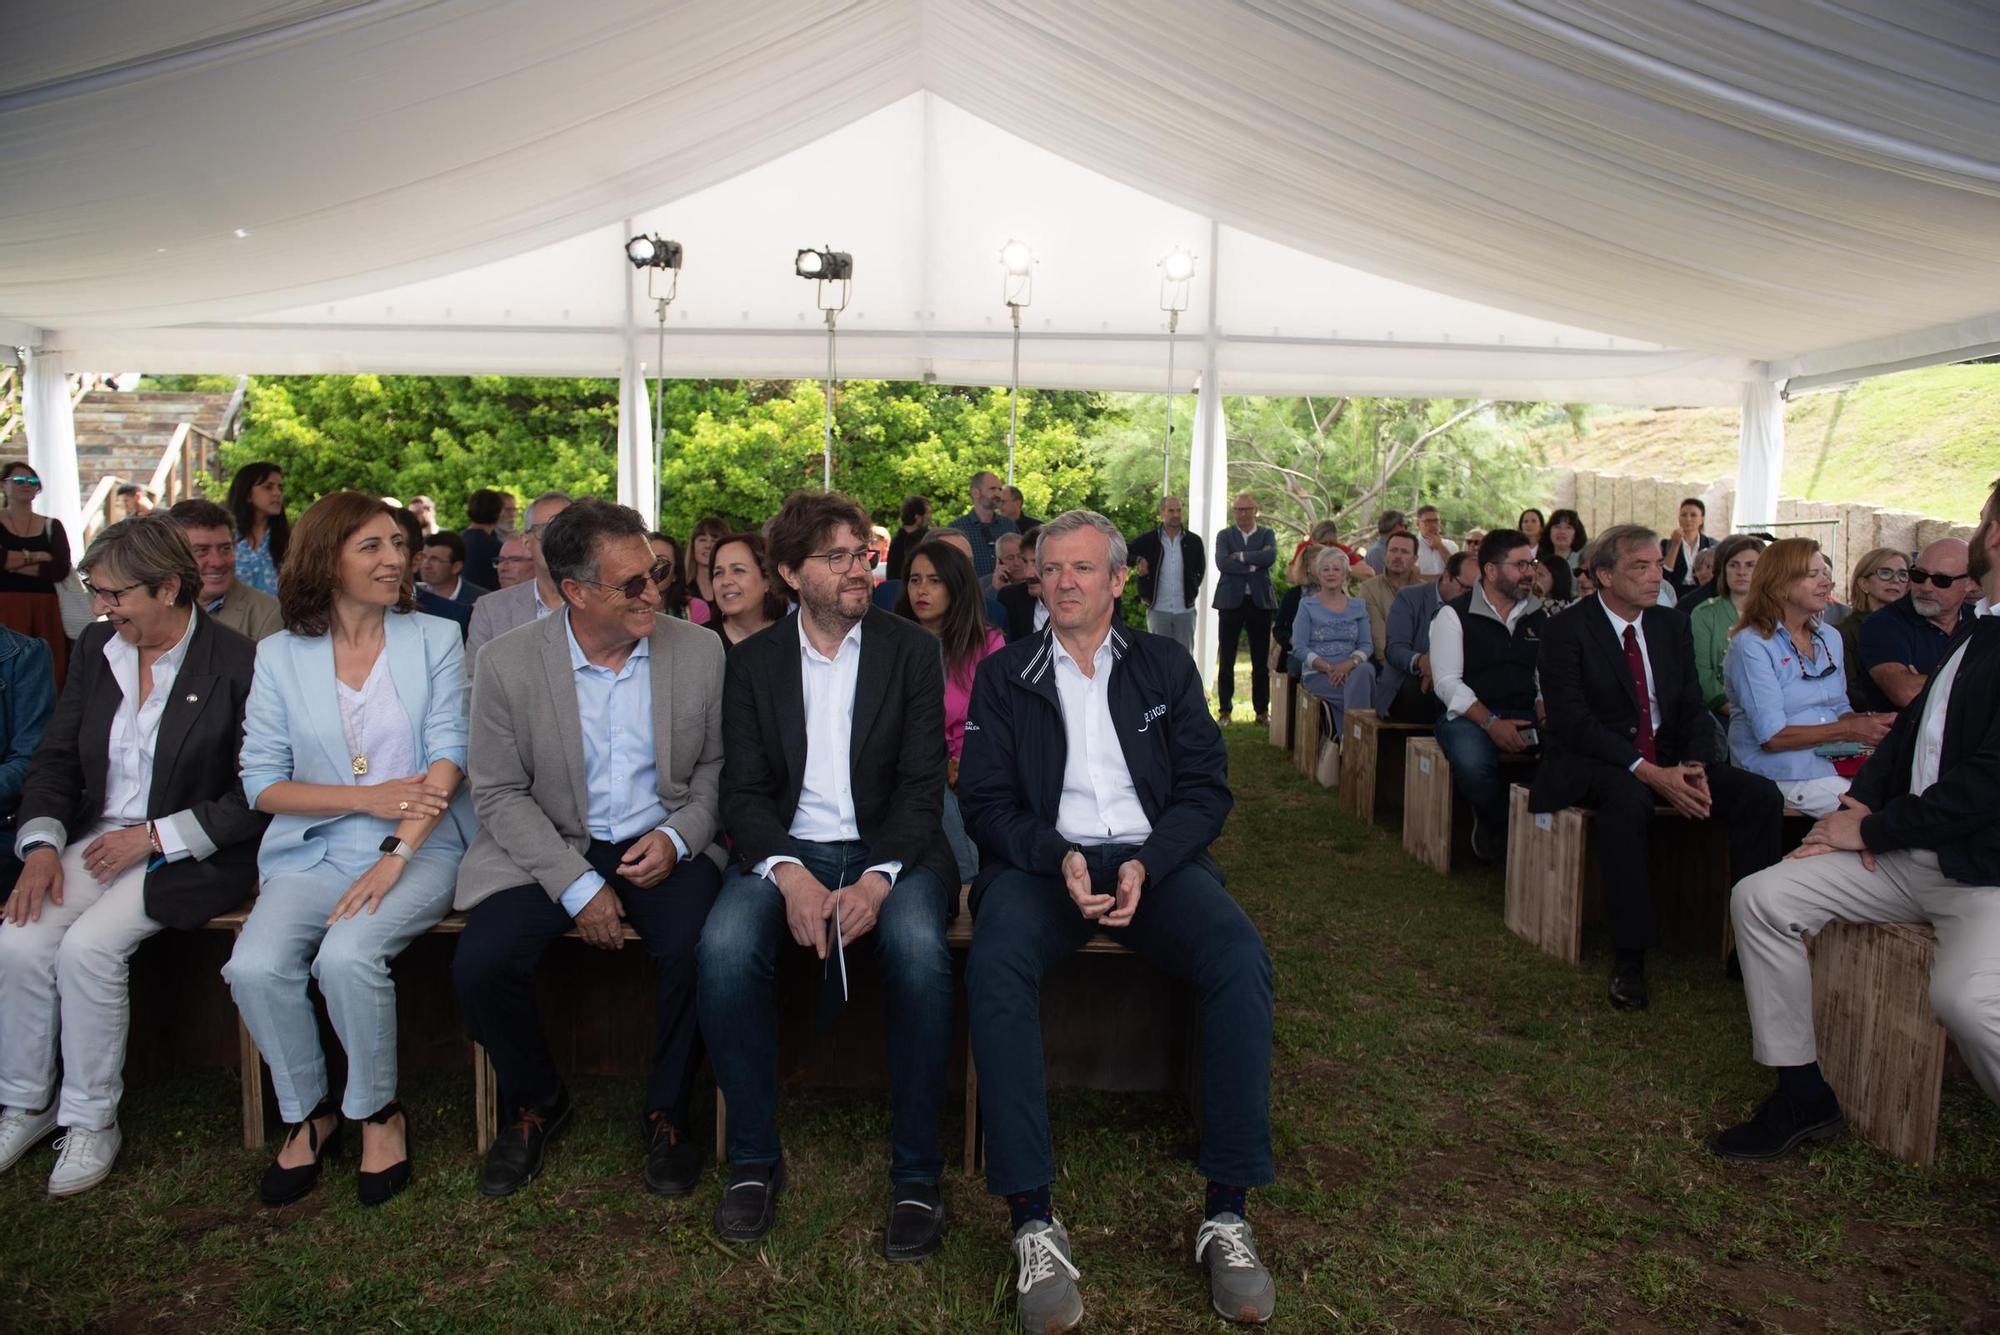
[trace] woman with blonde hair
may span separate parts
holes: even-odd
[[[1787,806],[1820,817],[1836,809],[1848,783],[1822,749],[1842,744],[1871,748],[1880,743],[1894,721],[1894,715],[1853,712],[1848,699],[1839,636],[1826,633],[1820,622],[1834,587],[1829,565],[1816,540],[1792,537],[1775,542],[1760,554],[1737,622],[1730,633],[1724,671],[1730,709],[1729,740],[1732,762],[1739,768],[1771,779],[1784,795]]]
[[[1863,554],[1855,564],[1849,584],[1849,612],[1836,626],[1843,653],[1850,701],[1856,706],[1887,711],[1891,706],[1869,675],[1859,646],[1862,622],[1871,614],[1909,595],[1911,562],[1908,554],[1889,547],[1876,547]]]

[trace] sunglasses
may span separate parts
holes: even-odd
[[[636,600],[642,597],[648,584],[659,584],[671,578],[673,571],[672,563],[662,558],[645,572],[614,585],[595,580],[581,580],[577,581],[613,591],[627,600]]]
[[[1821,666],[1813,671],[1805,671],[1805,663],[1801,661],[1801,676],[1804,681],[1815,681],[1831,676],[1838,668],[1832,657],[1830,649],[1819,631],[1815,630],[1811,635],[1816,649],[1817,661]]]
[[[39,488],[43,484],[37,476],[16,474],[8,476],[5,480],[9,483],[19,485],[30,486]]]
[[[1909,578],[1913,587],[1928,583],[1940,589],[1948,589],[1959,580],[1968,577],[1965,573],[1930,572],[1920,568],[1913,567],[1909,572]]]

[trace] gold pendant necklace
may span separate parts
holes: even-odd
[[[362,753],[357,753],[352,756],[351,765],[352,774],[357,777],[367,776],[369,769],[369,762],[367,756]]]

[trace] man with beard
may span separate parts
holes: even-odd
[[[1860,637],[1863,661],[1871,680],[1895,710],[1905,709],[1917,698],[1959,629],[1965,604],[1978,592],[1976,579],[1969,574],[1969,546],[1963,539],[1945,538],[1927,545],[1910,569],[1909,594],[1872,614],[1862,625]]]
[[[1731,905],[1757,1062],[1777,1069],[1778,1089],[1761,1103],[1751,1119],[1719,1134],[1710,1145],[1719,1156],[1752,1161],[1775,1159],[1806,1142],[1832,1138],[1845,1126],[1838,1100],[1818,1069],[1807,939],[1830,921],[1873,923],[1928,921],[1938,936],[1930,988],[1932,1008],[1989,1098],[2000,1103],[2000,825],[1993,817],[1994,776],[2000,773],[2000,621],[1990,614],[2000,598],[2000,482],[1995,482],[1966,555],[1966,568],[1984,595],[1983,611],[1967,618],[1927,681],[1841,799],[1841,808],[1820,820],[1791,857],[1737,884]],[[1925,566],[1940,564],[1935,543],[1923,553]]]
[[[845,949],[871,939],[883,980],[891,1093],[890,1192],[884,1251],[890,1260],[918,1260],[937,1249],[946,1228],[938,1122],[944,1101],[952,1031],[953,978],[945,931],[958,899],[957,865],[940,823],[947,770],[943,668],[937,640],[922,627],[871,606],[869,520],[857,504],[837,493],[799,492],[768,525],[769,562],[800,603],[797,611],[739,643],[729,656],[724,694],[722,806],[737,861],[704,928],[699,951],[699,1015],[728,1112],[727,1173],[714,1227],[726,1242],[755,1242],[771,1228],[786,1175],[777,1129],[777,1027],[771,982],[786,937],[821,960],[820,1020],[827,1022],[846,994]]]

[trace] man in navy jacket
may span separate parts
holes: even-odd
[[[1126,543],[1110,521],[1091,511],[1071,511],[1041,526],[1038,559],[1049,627],[983,661],[970,701],[958,792],[968,829],[982,849],[983,865],[971,892],[976,925],[966,979],[971,1029],[987,1135],[989,1190],[1007,1197],[1014,1220],[1020,1324],[1036,1332],[1068,1329],[1083,1317],[1067,1233],[1054,1219],[1049,1192],[1055,1174],[1047,1109],[1039,1001],[1043,972],[1102,930],[1195,987],[1201,996],[1205,1127],[1200,1165],[1210,1184],[1194,1253],[1209,1269],[1213,1306],[1227,1319],[1262,1322],[1272,1312],[1274,1289],[1244,1218],[1246,1191],[1273,1180],[1269,1109],[1272,1002],[1271,965],[1257,931],[1227,892],[1208,850],[1231,808],[1226,755],[1191,656],[1171,640],[1114,624],[1126,576]]]

